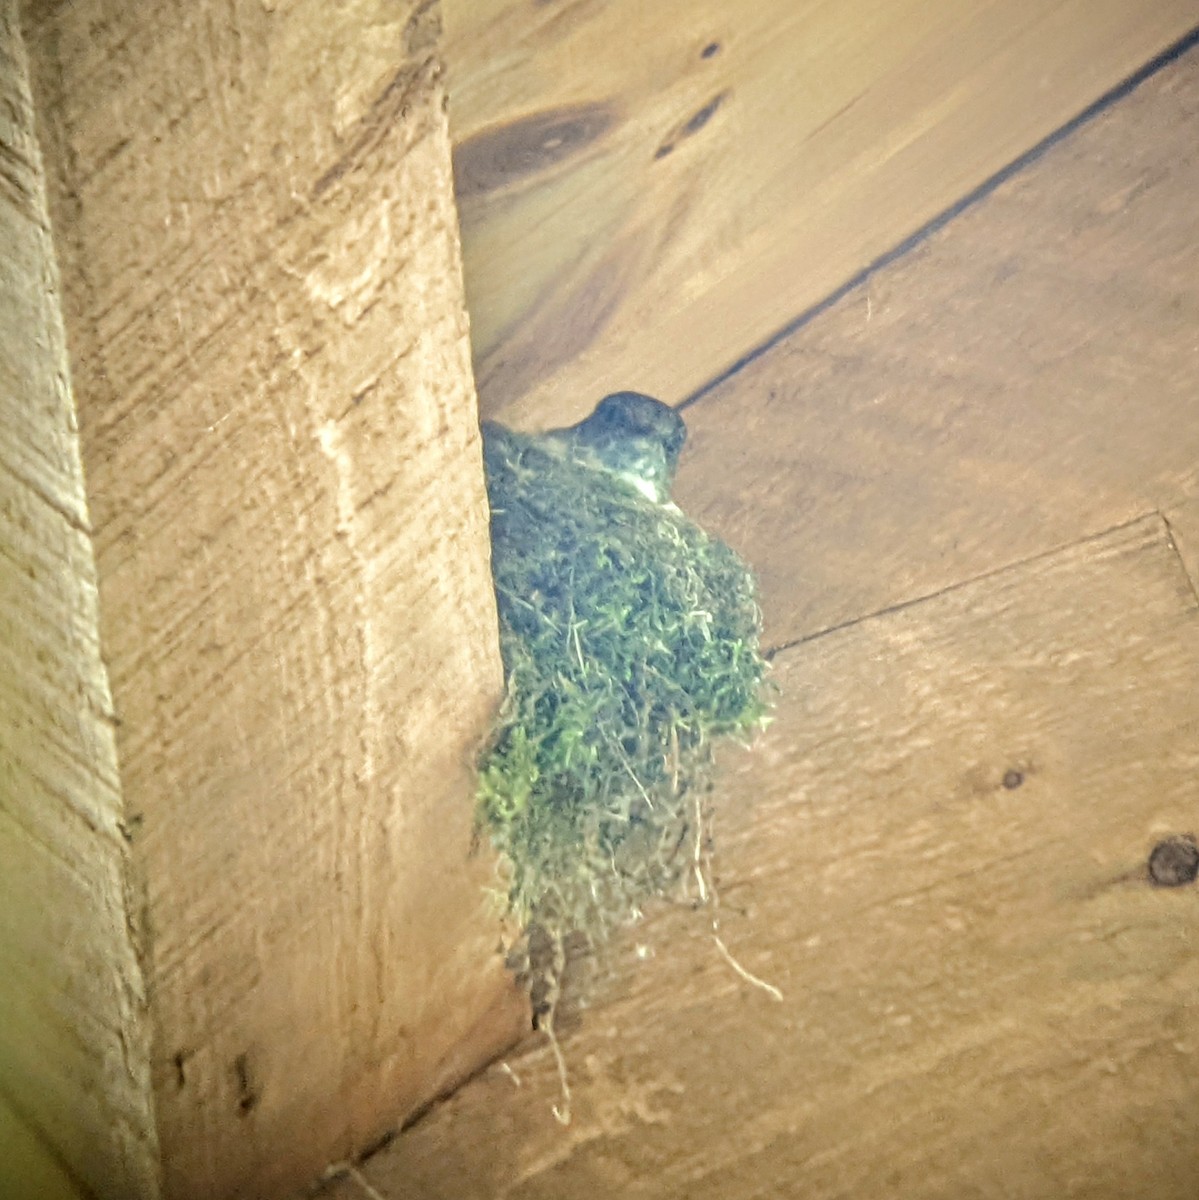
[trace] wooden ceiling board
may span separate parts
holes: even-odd
[[[482,411],[538,428],[578,418],[606,391],[634,387],[676,403],[718,375],[1199,25],[1197,0],[1053,0],[964,0],[948,5],[929,0],[762,0],[747,6],[721,0],[525,3],[521,0],[445,0],[446,56],[473,349]]]

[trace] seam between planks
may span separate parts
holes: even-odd
[[[1111,88],[1075,116],[998,170],[857,272],[823,298],[807,308],[679,402],[677,409],[685,410],[833,306],[867,281],[878,271],[904,256],[931,237],[965,210],[984,200],[1002,184],[1035,162],[1081,127],[1100,115],[1148,80],[1199,44],[1198,25],[1125,79]]]
[[[1163,511],[1159,513],[1165,527],[1167,541],[1170,549],[1177,560],[1180,568],[1187,581],[1196,607],[1199,608],[1199,583],[1192,574],[1185,559],[1178,545],[1173,525],[1168,515]]]
[[[768,648],[763,653],[768,662],[780,654],[821,638],[877,618],[898,612],[1016,569],[1039,562],[1088,543],[1098,541],[1142,523],[1157,519],[1165,542],[1188,583],[1195,609],[1199,611],[1199,588],[1187,569],[1177,546],[1170,523],[1162,510],[1154,509],[1117,524],[954,582],[932,592],[894,603]]]

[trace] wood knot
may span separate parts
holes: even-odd
[[[462,200],[497,191],[540,174],[576,155],[602,137],[616,122],[616,108],[609,101],[562,107],[531,115],[501,126],[481,131],[458,146],[452,155],[457,196]]]
[[[1199,874],[1199,846],[1191,835],[1170,836],[1160,841],[1153,847],[1148,860],[1148,875],[1151,882],[1157,887],[1178,887],[1193,883]]]

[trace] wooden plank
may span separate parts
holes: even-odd
[[[475,1080],[368,1163],[364,1175],[381,1196],[414,1200],[604,1196],[737,1200],[766,1195],[952,1197],[1141,1196],[1188,1200],[1194,1195],[1196,1087],[1199,892],[1150,886],[1145,859],[1159,837],[1194,830],[1199,606],[1161,518],[1156,516],[832,633],[778,656],[779,715],[757,750],[729,760],[717,813],[721,934],[745,966],[783,991],[781,1004],[738,978],[713,948],[708,914],[679,908],[658,912],[615,953],[612,976],[564,1048],[573,1075],[575,1122],[564,1130],[549,1115],[558,1088],[551,1054],[538,1044]]]
[[[530,426],[559,424],[582,415],[604,391],[633,386],[675,402],[700,387],[1079,112],[1199,22],[1197,1],[963,0],[950,6],[927,0],[732,3],[728,0],[537,4],[514,0],[445,0],[451,107],[474,354],[483,412]]]
[[[126,878],[128,850],[120,832],[126,809],[118,775],[109,685],[100,653],[95,571],[58,292],[58,283],[23,40],[15,0],[0,0],[0,422],[0,1014],[0,1194],[11,1197],[64,1195],[68,1168],[83,1182],[126,1198],[155,1196],[157,1153],[149,1080],[149,1025]]]
[[[40,1200],[84,1200],[82,1194],[37,1134],[24,1124],[0,1096],[0,1195],[16,1200],[25,1197],[36,1197]]]
[[[1193,330],[1199,326],[1199,163],[1193,117],[1199,106],[1199,51],[1192,50],[939,231],[686,410],[690,436],[675,492],[684,509],[731,541],[760,571],[769,641],[782,644],[973,577],[1152,510],[1169,511],[1199,491]]]
[[[30,32],[58,186],[55,208],[98,568],[104,650],[119,718],[118,745],[134,865],[144,892],[154,1021],[153,1082],[168,1195],[209,1199],[284,1194],[369,1143],[504,1046],[527,1019],[499,958],[487,855],[471,857],[472,751],[501,689],[477,420],[471,377],[434,9],[420,2],[154,3],[84,2],[34,8]]]

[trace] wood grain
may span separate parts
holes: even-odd
[[[525,3],[521,0],[446,0],[447,56],[474,357],[483,412],[540,428],[578,418],[606,391],[633,386],[675,403],[716,376],[1199,24],[1196,0],[960,2],[949,6],[930,0],[732,3],[728,1]]]
[[[1162,835],[1194,831],[1199,605],[1160,517],[1154,516],[787,650],[778,659],[779,717],[756,750],[730,760],[719,800],[720,933],[746,967],[783,991],[782,1003],[741,981],[715,951],[706,912],[660,911],[625,942],[607,986],[564,1048],[574,1081],[575,1124],[563,1130],[548,1113],[558,1087],[549,1051],[535,1044],[499,1067],[470,1084],[365,1166],[365,1176],[382,1197],[414,1200],[598,1196],[739,1200],[766,1195],[968,1197],[1188,1200],[1194,1194],[1196,1090],[1199,905],[1195,888],[1155,889],[1146,881],[1145,856]]]
[[[1199,325],[1199,158],[1193,133],[1199,106],[1199,53],[1194,49],[1050,150],[983,200],[685,410],[690,432],[675,493],[684,509],[728,539],[759,570],[770,643],[784,644],[881,609],[912,600],[1153,510],[1168,511],[1199,493],[1199,431],[1194,331]]]
[[[1143,872],[1150,847],[1166,833],[1196,833],[1197,659],[1195,413],[1195,116],[1199,109],[1199,56],[1188,54],[1051,149],[1001,188],[686,410],[692,434],[676,490],[683,507],[736,544],[761,572],[782,697],[777,721],[753,755],[728,759],[718,818],[721,934],[746,967],[784,990],[782,1005],[740,981],[715,952],[705,914],[661,909],[628,937],[565,1049],[573,1074],[577,1123],[563,1132],[547,1111],[557,1096],[552,1057],[537,1044],[490,1071],[408,1131],[365,1169],[382,1197],[793,1196],[1189,1198],[1194,1191],[1199,1025],[1194,1014],[1196,890],[1151,890]],[[331,1195],[361,1197],[348,1181]]]
[[[24,46],[13,0],[0,0],[0,440],[0,1014],[0,1194],[14,1197],[59,1195],[70,1188],[65,1172],[109,1194],[140,1200],[156,1193],[157,1148],[150,1090],[150,1029],[133,925],[137,904],[127,889],[128,849],[121,833],[126,813],[117,765],[112,702],[100,648],[95,568],[61,315],[58,282]]]
[[[168,1194],[175,1197],[273,1196],[316,1178],[328,1162],[357,1152],[507,1044],[527,1018],[499,958],[487,855],[471,856],[472,752],[501,687],[477,419],[471,377],[434,6],[369,0],[126,5],[90,0],[33,9],[30,30],[58,186],[54,215],[64,261],[66,307],[98,566],[104,652],[120,722],[117,741],[135,866],[143,883],[154,1022],[153,1079]]]

